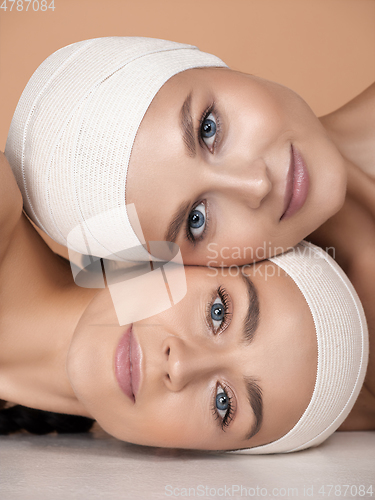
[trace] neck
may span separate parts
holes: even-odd
[[[331,113],[319,118],[332,140],[336,145],[343,156],[351,163],[356,165],[364,172],[375,177],[375,82],[360,94],[343,106]]]
[[[51,251],[25,217],[23,215],[16,228],[6,256],[1,267],[1,276],[0,297],[2,305],[2,321],[0,325],[0,398],[16,403],[45,410],[89,416],[75,396],[66,373],[65,362],[68,350],[77,324],[88,304],[96,294],[96,290],[79,288],[73,280],[69,264]]]

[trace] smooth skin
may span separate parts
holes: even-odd
[[[225,68],[189,69],[172,77],[159,91],[153,100],[139,128],[132,152],[127,179],[126,202],[135,205],[146,241],[172,239],[166,233],[180,206],[186,208],[182,226],[174,240],[180,247],[185,264],[227,266],[258,261],[281,252],[296,244],[316,229],[340,209],[344,201],[346,185],[346,162],[323,126],[303,99],[291,90],[279,84]],[[291,154],[291,145],[299,150],[305,161],[310,181],[308,195],[304,205],[290,217],[284,218],[287,176]],[[182,109],[189,107],[195,136],[195,155],[188,151],[180,125]],[[194,210],[200,212],[206,222],[198,228],[189,228],[189,214]]]

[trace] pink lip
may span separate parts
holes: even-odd
[[[130,398],[134,404],[139,389],[141,378],[141,371],[140,367],[141,363],[142,355],[140,347],[133,334],[132,324],[127,331],[122,336],[116,349],[115,358],[115,374],[119,385],[124,394]]]
[[[309,175],[304,161],[299,151],[291,144],[291,160],[287,175],[285,198],[285,208],[282,216],[280,220],[284,220],[295,214],[305,204],[309,189]]]

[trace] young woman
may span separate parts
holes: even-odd
[[[366,373],[368,351],[367,325],[361,305],[352,286],[335,262],[318,248],[306,243],[283,255],[243,269],[234,277],[222,269],[214,277],[206,267],[185,267],[188,293],[179,303],[161,313],[127,325],[119,326],[118,310],[108,289],[81,288],[74,283],[69,263],[51,251],[22,212],[22,198],[5,157],[0,156],[0,226],[1,230],[0,265],[0,301],[1,305],[0,340],[0,399],[33,408],[93,418],[107,431],[116,437],[138,444],[216,450],[244,449],[251,453],[272,453],[298,450],[320,443],[342,424],[357,429],[370,428],[375,404],[369,400],[366,407],[353,406],[362,387],[374,389],[373,364]]]
[[[151,241],[164,240],[176,242],[181,249],[184,263],[217,266],[249,263],[277,254],[296,244],[320,226],[341,208],[345,195],[348,161],[332,139],[340,132],[334,116],[326,122],[328,130],[298,95],[281,85],[231,70],[217,57],[201,52],[192,46],[147,38],[113,37],[83,41],[68,46],[51,55],[35,72],[23,93],[12,121],[5,152],[23,195],[26,212],[32,220],[57,241],[81,253],[115,258],[118,251]],[[349,128],[345,138],[356,150],[357,141]],[[339,122],[346,124],[346,110],[338,112]],[[134,259],[149,259],[148,252],[138,252]],[[128,208],[134,206],[138,217]],[[361,113],[369,114],[364,105]]]

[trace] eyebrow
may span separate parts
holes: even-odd
[[[192,91],[186,98],[182,106],[180,113],[180,127],[182,132],[182,136],[186,151],[186,154],[190,157],[195,157],[196,153],[196,146],[194,132],[193,122],[191,114]]]
[[[244,439],[248,440],[254,436],[260,429],[262,424],[263,418],[263,408],[262,391],[260,387],[254,379],[250,377],[244,377],[244,380],[246,387],[248,395],[248,400],[249,402],[255,417],[255,421],[246,435]]]
[[[175,213],[172,217],[171,221],[168,226],[167,230],[164,236],[164,240],[175,243],[175,242],[183,224],[190,210],[191,204],[190,202],[182,202]]]
[[[257,291],[254,285],[250,279],[246,274],[242,273],[241,274],[246,285],[248,298],[248,308],[243,327],[243,343],[248,346],[254,339],[259,322],[260,311],[259,306],[259,299]],[[262,390],[253,377],[244,377],[244,381],[246,388],[249,403],[255,417],[255,421],[246,435],[244,439],[248,440],[256,434],[260,430],[263,419],[263,409]]]
[[[248,308],[246,316],[244,320],[243,329],[243,340],[242,340],[245,345],[249,345],[253,341],[259,322],[259,300],[257,291],[254,285],[250,279],[245,273],[241,272],[242,277],[247,289],[248,301]]]

